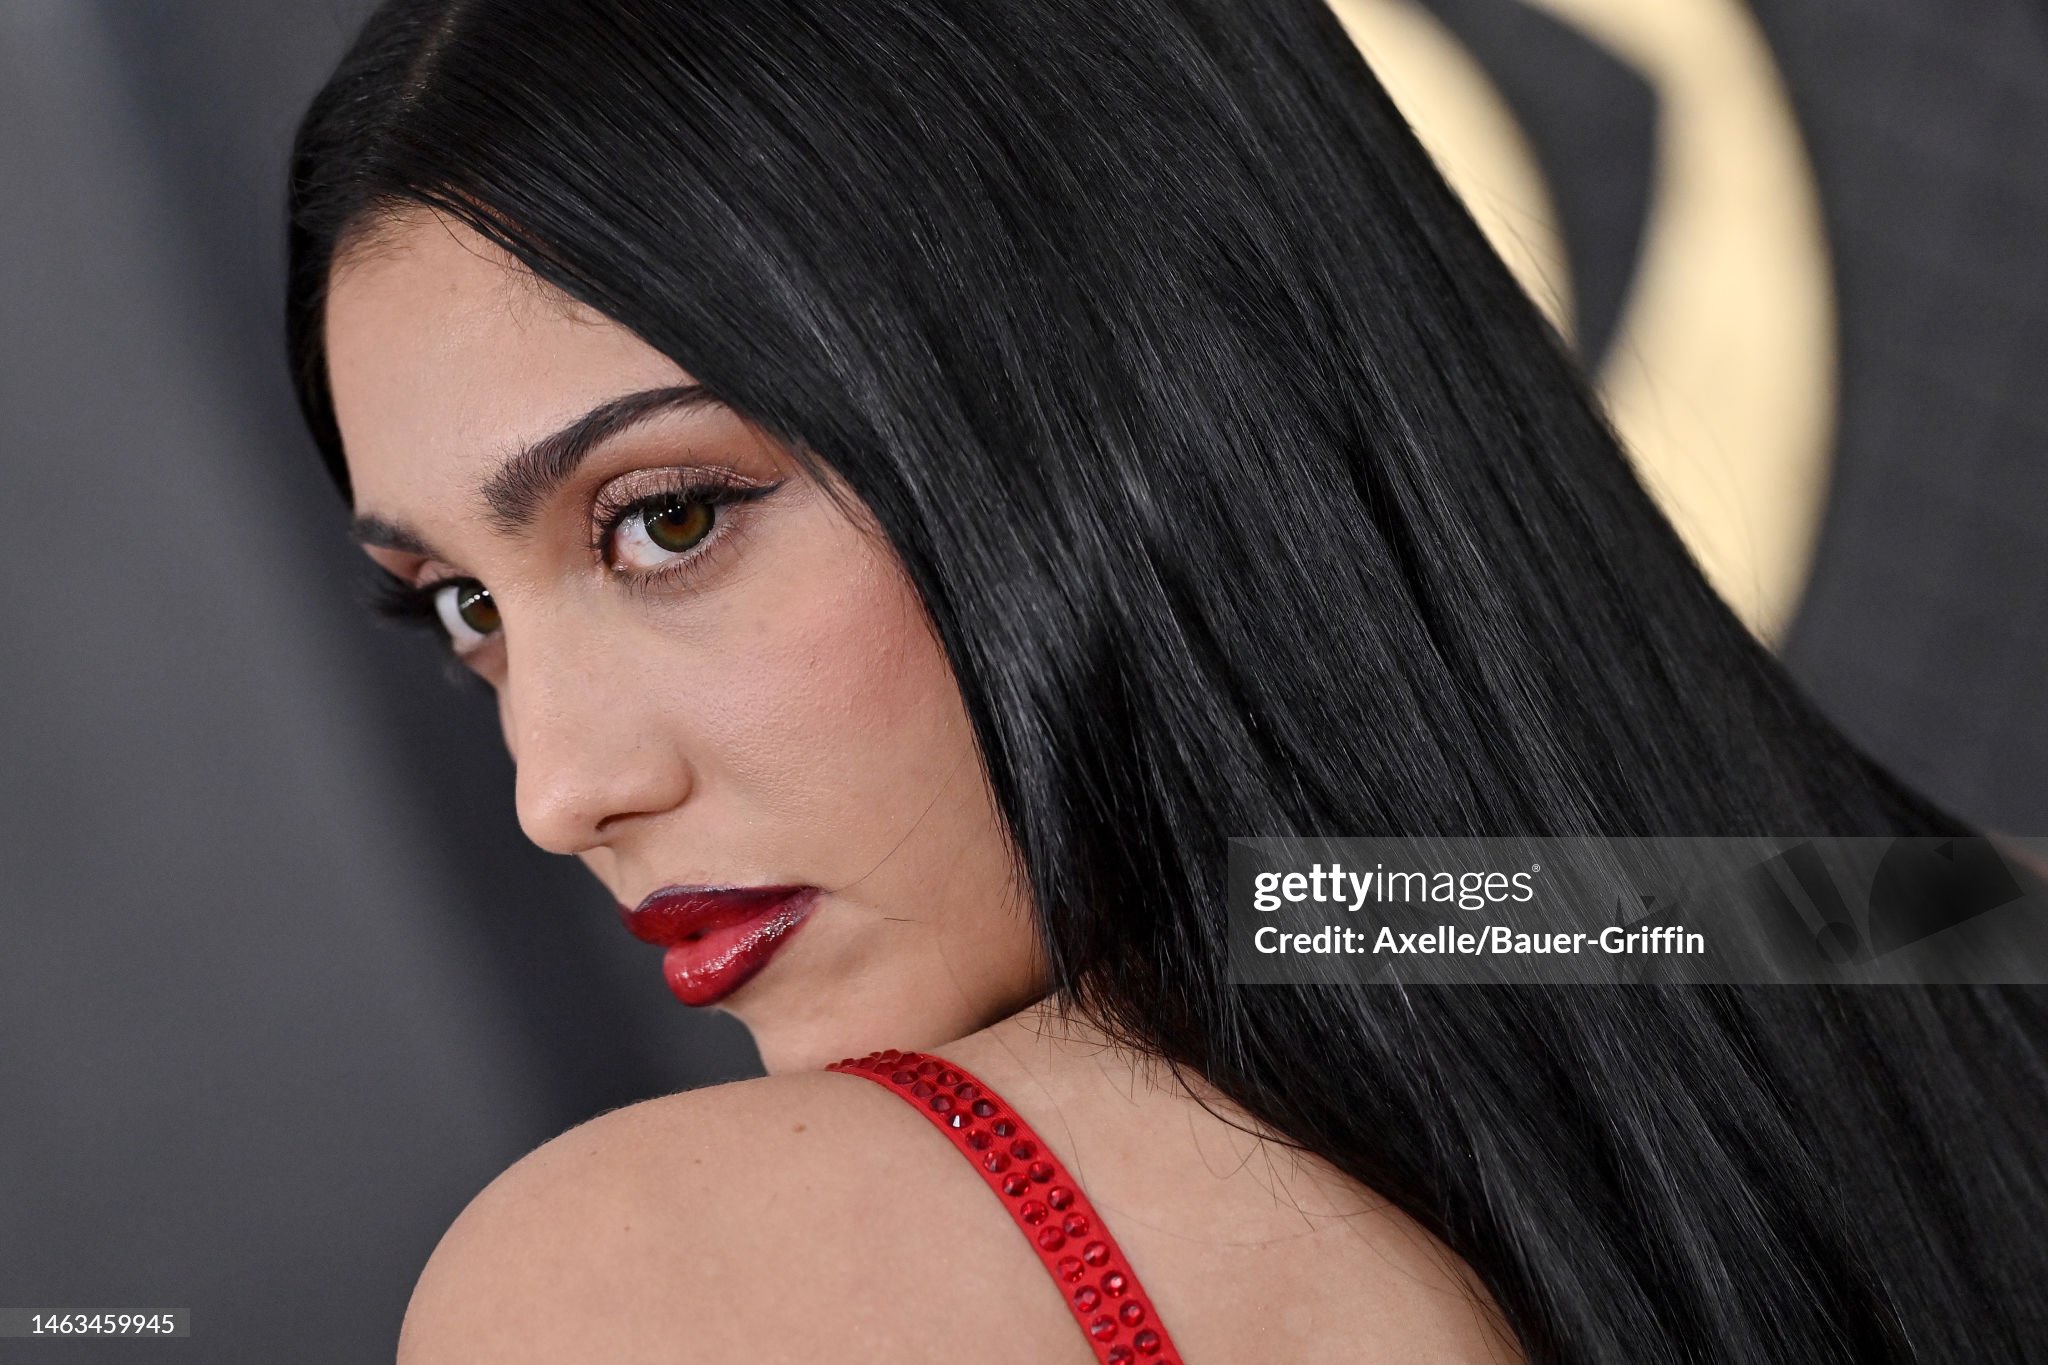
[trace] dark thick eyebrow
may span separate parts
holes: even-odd
[[[391,549],[436,559],[441,558],[425,541],[407,527],[384,517],[372,514],[356,515],[350,522],[349,533],[353,540],[364,545]]]
[[[506,459],[485,481],[478,492],[492,526],[502,534],[516,534],[530,525],[542,505],[602,443],[661,412],[711,405],[719,400],[703,385],[694,383],[633,392],[605,401],[556,431],[527,444]],[[374,513],[353,517],[349,534],[360,543],[440,558],[414,530]]]

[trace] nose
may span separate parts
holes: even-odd
[[[637,686],[635,671],[606,654],[597,632],[551,629],[530,618],[516,640],[508,630],[506,676],[498,695],[501,727],[515,767],[517,816],[524,834],[541,849],[560,854],[580,854],[615,838],[621,822],[670,811],[687,799],[693,782],[682,739],[653,703],[654,688]]]

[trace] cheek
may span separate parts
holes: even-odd
[[[922,821],[957,822],[965,812],[950,792],[980,789],[972,738],[954,680],[912,589],[892,560],[849,528],[836,527],[806,538],[806,548],[760,568],[722,614],[712,692],[697,705],[699,798],[707,810],[770,827],[754,832],[807,858],[833,854],[872,862]]]

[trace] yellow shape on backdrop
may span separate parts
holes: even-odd
[[[1601,396],[1639,473],[1720,593],[1762,639],[1778,644],[1803,592],[1822,516],[1834,436],[1837,362],[1833,281],[1820,200],[1791,103],[1760,28],[1737,0],[1522,0],[1568,24],[1643,75],[1659,100],[1653,190],[1642,246],[1613,343],[1597,374]],[[1445,27],[1410,0],[1330,0],[1333,9],[1503,258],[1567,338],[1574,336],[1567,260],[1552,201],[1526,137],[1485,72]]]

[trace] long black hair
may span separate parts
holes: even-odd
[[[465,221],[552,284],[628,327],[854,492],[891,540],[955,669],[992,787],[1027,874],[1058,1000],[1136,1047],[1198,1072],[1253,1116],[1396,1202],[1476,1269],[1532,1362],[2023,1360],[2044,1314],[2044,1002],[2012,987],[1233,987],[1226,978],[1225,843],[1233,835],[1924,834],[1972,832],[1847,741],[1716,595],[1636,477],[1568,348],[1510,275],[1321,0],[392,0],[379,8],[305,117],[292,160],[288,336],[303,409],[335,479],[348,488],[320,342],[329,267],[390,209],[424,204]]]

